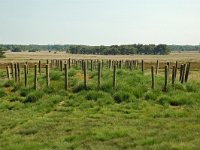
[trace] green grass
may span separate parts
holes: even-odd
[[[45,69],[38,77],[38,91],[33,90],[33,70],[30,70],[28,76],[28,86],[26,89],[23,84],[23,75],[20,84],[2,79],[6,73],[1,70],[0,95],[0,149],[20,150],[33,149],[31,150],[44,149],[109,149],[169,149],[200,149],[200,141],[200,87],[199,83],[191,82],[183,85],[177,82],[174,88],[169,84],[168,92],[162,91],[164,81],[162,75],[156,77],[155,90],[151,91],[151,77],[142,73],[138,70],[131,71],[123,69],[117,71],[117,85],[116,89],[112,89],[112,71],[103,69],[102,76],[101,85],[99,89],[97,87],[97,70],[92,72],[88,71],[88,87],[85,91],[83,84],[83,71],[72,68],[69,71],[69,91],[64,91],[64,74],[58,70],[50,70],[50,87],[46,87],[45,80]]]

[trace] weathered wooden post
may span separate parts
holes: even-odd
[[[34,71],[34,89],[37,90],[37,64],[35,64]]]
[[[176,68],[177,67],[173,66],[172,71],[172,86],[174,87],[176,76]]]
[[[27,68],[27,75],[29,72],[29,67],[28,62],[26,62]]]
[[[49,64],[46,64],[46,85],[48,88],[50,84],[49,71]]]
[[[71,67],[71,59],[69,57],[68,61],[69,65],[69,70]]]
[[[11,66],[11,70],[12,78],[14,78],[14,65],[12,61]]]
[[[180,75],[179,80],[180,82],[182,78],[183,68],[183,64],[181,64],[180,69]]]
[[[176,61],[175,66],[175,79],[177,75],[178,65],[178,61]]]
[[[27,66],[28,65],[24,64],[24,83],[26,88],[27,86],[27,80],[28,82],[27,77]]]
[[[39,65],[38,63],[39,69],[39,74],[41,74],[41,60],[39,60]]]
[[[17,70],[18,74],[17,72],[18,78],[19,83],[21,80],[21,76],[20,63],[17,63]]]
[[[87,88],[87,69],[86,62],[84,60],[83,64],[84,78],[84,87],[86,91]]]
[[[10,69],[8,64],[6,68],[7,72],[7,77],[9,81],[10,79]]]
[[[170,62],[167,62],[168,69],[168,73],[170,69]]]
[[[159,67],[159,60],[157,60],[156,65],[156,75],[158,75]]]
[[[141,63],[142,67],[141,65],[142,71],[143,73],[144,71],[144,61],[143,59]]]
[[[165,68],[164,72],[165,70],[165,80],[164,89],[163,89],[166,93],[168,89],[168,65],[166,65]]]
[[[60,60],[60,71],[63,71],[63,62],[64,61]]]
[[[188,65],[184,64],[183,67],[181,80],[182,85],[184,82],[185,73],[186,67]]]
[[[14,64],[15,76],[15,82],[19,81],[18,80],[18,76],[17,67],[17,63]]]
[[[100,88],[101,78],[101,63],[99,61],[98,66],[98,88]]]
[[[151,66],[151,70],[152,80],[152,89],[153,91],[155,87],[155,83],[154,72],[154,68],[155,67]]]
[[[116,85],[116,64],[114,62],[113,73],[113,89],[115,89]]]
[[[190,66],[190,62],[189,62],[186,69],[185,79],[185,83],[187,83],[189,74]]]
[[[65,82],[65,90],[68,90],[68,72],[67,63],[64,64],[64,68]]]
[[[91,63],[90,65],[90,69],[92,72],[93,68],[93,60],[91,60],[90,63]]]

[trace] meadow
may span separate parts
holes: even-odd
[[[27,53],[7,53],[5,59],[1,60],[0,81],[0,149],[28,149],[32,150],[43,149],[120,149],[200,149],[200,87],[199,54],[184,55],[172,54],[168,56],[97,56],[71,55],[59,53],[57,54],[48,54],[47,52],[35,53]],[[87,90],[84,86],[84,74],[80,64],[76,68],[73,64],[68,70],[68,89],[65,91],[64,78],[64,72],[56,67],[50,68],[50,85],[46,87],[46,74],[45,69],[46,59],[66,59],[67,57],[81,59],[114,59],[118,60],[125,59],[138,59],[140,63],[141,58],[147,63],[143,73],[141,70],[141,64],[139,63],[137,68],[131,69],[127,68],[123,65],[122,69],[117,68],[116,73],[116,87],[113,89],[113,68],[108,68],[106,64],[101,71],[101,82],[100,87],[97,86],[98,76],[98,69],[94,67],[92,71],[88,68],[87,73]],[[158,59],[164,62],[163,64],[169,61],[173,64],[176,60],[180,63],[185,62],[192,62],[190,72],[188,83],[181,84],[179,80],[179,68],[174,86],[172,86],[171,79],[171,68],[169,74],[168,88],[167,92],[163,92],[164,80],[164,67],[160,66],[158,75],[155,75],[155,90],[151,89],[151,79],[150,65],[156,65],[153,63]],[[17,82],[12,78],[8,81],[5,65],[11,61],[16,62],[21,62],[21,80]],[[37,90],[34,89],[34,69],[33,64],[38,63],[38,59],[42,60],[43,64],[41,74],[38,72],[37,85]],[[31,63],[28,74],[28,84],[25,88],[24,81],[23,64],[26,60]]]

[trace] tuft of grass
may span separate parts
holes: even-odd
[[[127,102],[130,100],[130,93],[123,91],[117,91],[113,96],[114,99],[116,103]]]
[[[33,103],[37,101],[41,98],[43,98],[41,97],[45,94],[44,93],[43,91],[34,91],[36,92],[31,92],[23,102],[26,103]]]
[[[9,80],[4,83],[4,87],[13,87],[15,84],[13,80]]]

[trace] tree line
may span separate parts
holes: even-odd
[[[123,45],[117,46],[119,45],[105,46],[92,46],[78,45],[74,45],[70,46],[68,52],[74,54],[93,54],[110,55],[121,55],[138,54],[152,54],[156,55],[158,54],[165,55],[170,53],[170,50],[167,45],[163,44],[156,45],[152,44],[148,45],[138,44],[134,44],[132,45]]]
[[[111,55],[120,55],[139,54],[153,54],[155,55],[160,54],[165,55],[170,53],[170,50],[168,46],[164,44],[155,45],[153,44],[146,45],[140,44],[134,44],[130,45],[121,45],[101,46],[97,46],[77,45],[0,45],[0,51],[9,51],[16,52],[27,51],[31,52],[42,51],[50,51],[48,52],[55,51],[66,51],[67,53],[78,54],[92,54]]]

